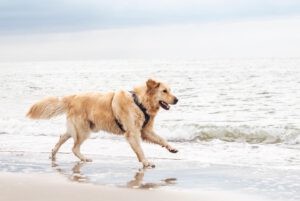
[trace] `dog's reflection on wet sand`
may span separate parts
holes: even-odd
[[[82,173],[81,172],[81,168],[86,164],[82,162],[78,162],[72,167],[71,171],[69,171],[66,169],[62,169],[57,163],[53,161],[52,164],[53,169],[54,169],[59,173],[63,175],[68,177],[69,180],[81,183],[87,183],[89,182],[89,178]]]
[[[177,179],[175,178],[168,178],[164,179],[159,182],[155,183],[149,182],[143,183],[144,175],[147,169],[141,169],[137,172],[136,172],[134,177],[133,180],[129,181],[126,186],[129,188],[147,189],[151,189],[156,188],[163,186],[167,186],[176,184]]]
[[[169,178],[163,179],[157,182],[144,182],[144,176],[148,169],[143,168],[134,173],[133,179],[127,182],[123,182],[125,183],[124,185],[120,185],[120,187],[124,187],[138,189],[149,189],[158,188],[164,186],[176,185],[177,179],[175,178]],[[89,163],[82,162],[78,162],[71,168],[71,172],[70,170],[61,168],[54,160],[52,163],[53,170],[54,169],[59,173],[65,176],[70,180],[75,182],[84,183],[92,183],[88,176],[87,176],[82,172],[81,168]]]

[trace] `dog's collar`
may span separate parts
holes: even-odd
[[[139,108],[142,111],[144,115],[144,122],[142,126],[143,129],[148,123],[150,119],[150,115],[147,112],[147,110],[141,102],[140,104],[138,97],[134,91],[129,91],[132,95],[134,102]],[[126,132],[121,122],[117,119],[115,119],[115,121],[118,126],[122,132]]]

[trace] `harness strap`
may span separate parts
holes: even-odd
[[[126,132],[123,126],[117,118],[115,118],[115,121],[118,126],[122,132]]]
[[[143,124],[142,127],[143,128],[147,125],[150,119],[150,115],[147,112],[147,110],[142,103],[140,103],[137,96],[135,92],[131,91],[130,92],[132,95],[134,102],[139,108],[143,113],[144,115],[144,119],[145,119]],[[118,126],[122,132],[126,132],[121,122],[116,118],[115,117],[115,121]]]

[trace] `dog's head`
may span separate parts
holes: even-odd
[[[169,104],[175,104],[179,101],[178,100],[171,92],[171,91],[170,87],[167,84],[153,80],[154,79],[150,79],[146,82],[147,90],[148,94],[151,96],[151,100],[154,101],[154,104],[158,105],[164,109],[167,110],[171,109],[170,108]]]

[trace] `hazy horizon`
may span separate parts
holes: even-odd
[[[234,0],[226,1],[216,0],[210,1],[206,0],[198,1],[193,0],[183,1],[146,1],[140,2],[136,0],[124,1],[116,0],[107,2],[90,0],[84,2],[67,0],[59,1],[46,0],[42,1],[30,0],[25,2],[18,0],[11,1],[5,0],[0,3],[0,61],[32,61],[55,60],[90,60],[113,59],[192,59],[215,58],[246,58],[269,57],[300,57],[300,2],[293,0],[283,1],[244,1]]]

